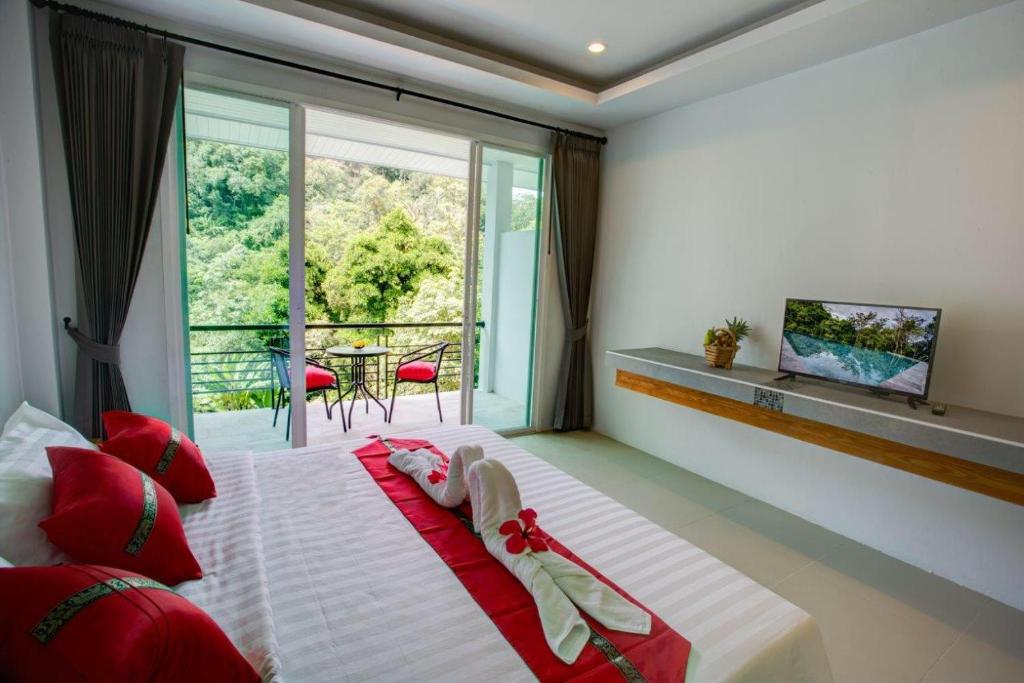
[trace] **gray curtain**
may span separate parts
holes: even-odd
[[[131,409],[120,370],[118,345],[130,305],[152,219],[181,77],[184,48],[161,38],[154,38],[127,26],[54,11],[50,15],[50,38],[65,152],[77,256],[79,295],[77,328],[65,324],[78,346],[75,404],[75,424],[88,436],[101,436],[100,412],[111,409]]]
[[[555,210],[555,231],[560,287],[565,329],[565,341],[562,355],[554,427],[560,431],[589,428],[592,421],[592,370],[587,341],[589,308],[596,236],[601,142],[563,133],[554,133],[553,175]]]

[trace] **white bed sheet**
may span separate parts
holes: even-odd
[[[350,451],[368,441],[362,440],[252,456],[256,494],[246,502],[259,505],[257,541],[245,541],[254,548],[218,549],[221,522],[210,516],[201,527],[191,513],[185,529],[201,563],[211,560],[222,586],[199,587],[205,580],[193,583],[181,591],[214,616],[236,642],[249,642],[247,657],[262,647],[272,648],[261,659],[266,681],[527,681],[535,678],[454,575],[387,498]],[[783,683],[832,681],[819,629],[810,615],[703,551],[484,428],[465,425],[402,433],[401,438],[427,438],[447,452],[464,443],[480,443],[489,457],[500,459],[517,478],[525,504],[537,509],[544,528],[659,615],[693,644],[687,676],[688,683],[731,682]],[[252,559],[225,561],[226,556],[259,551],[264,574]],[[253,534],[241,515],[222,514]],[[272,625],[251,626],[248,618],[265,619],[269,612]],[[214,457],[219,492],[222,486],[221,457]],[[206,549],[194,547],[201,528]]]
[[[181,583],[174,588],[177,592],[205,610],[221,627],[241,652],[266,681],[279,680],[281,671],[270,601],[260,527],[260,502],[252,454],[248,452],[219,454],[206,460],[217,489],[217,497],[199,504],[181,506],[183,525],[191,548],[204,573],[203,579]]]

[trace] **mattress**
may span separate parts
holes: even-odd
[[[449,569],[382,492],[350,451],[368,442],[360,440],[251,456],[240,454],[210,457],[220,496],[185,516],[185,528],[197,556],[218,585],[198,588],[211,577],[183,586],[181,591],[210,613],[270,681],[530,681],[534,676]],[[819,629],[810,615],[705,552],[482,427],[457,426],[402,433],[402,437],[428,439],[448,453],[464,443],[482,444],[488,457],[500,459],[516,477],[525,505],[536,508],[543,528],[658,615],[693,644],[686,678],[690,683],[832,681]],[[253,516],[225,505],[228,495],[255,507]],[[220,523],[229,524],[245,541],[226,542]],[[234,479],[252,477],[252,493],[243,493],[249,484]],[[219,507],[223,519],[212,518]]]

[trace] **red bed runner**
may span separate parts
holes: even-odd
[[[414,480],[387,463],[391,448],[413,450],[426,447],[447,461],[448,457],[427,440],[390,438],[386,442],[378,439],[353,452],[388,497],[451,569],[510,644],[540,681],[565,681],[594,683],[605,681],[684,682],[691,643],[652,613],[652,632],[646,636],[607,630],[581,611],[591,630],[591,640],[573,665],[566,665],[552,653],[544,637],[536,607],[529,592],[486,548],[472,528],[472,514],[468,502],[456,510],[444,508],[431,499]],[[641,604],[546,533],[541,532],[551,549],[581,566],[636,605]]]

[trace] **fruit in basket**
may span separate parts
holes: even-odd
[[[360,339],[353,342],[353,348],[358,349],[362,349],[367,346],[368,342],[364,339]]]

